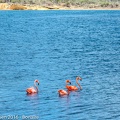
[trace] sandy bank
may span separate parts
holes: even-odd
[[[23,5],[19,4],[15,4],[9,3],[10,4],[6,3],[0,3],[0,10],[120,10],[120,6],[114,7],[100,7],[96,5],[97,6],[93,5],[95,6],[81,6],[83,7],[75,6],[70,5],[72,6],[65,6],[64,4],[58,5],[52,5],[50,6],[46,5],[42,6],[38,5],[33,5],[27,4]]]

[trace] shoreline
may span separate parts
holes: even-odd
[[[84,6],[78,7],[79,6],[74,6],[70,5],[72,6],[57,5],[49,5],[51,6],[45,5],[35,5],[27,4],[21,5],[23,4],[8,3],[0,3],[0,10],[120,10],[120,9],[119,5],[118,7],[105,7],[95,6],[95,5],[91,7],[89,5],[88,7]]]

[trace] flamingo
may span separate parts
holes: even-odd
[[[34,87],[27,88],[26,90],[27,94],[39,93],[38,92],[38,88],[36,84],[37,82],[39,86],[39,82],[40,81],[36,80],[34,82]]]
[[[58,89],[59,96],[69,95],[69,90],[68,92],[64,90],[60,89],[59,91]]]
[[[69,91],[74,91],[78,90],[78,87],[74,86],[71,86],[67,85],[67,83],[70,83],[71,84],[70,80],[66,80],[66,87]],[[82,80],[82,78],[78,76],[77,78],[76,76],[76,82],[82,91],[82,88],[80,84],[79,85],[78,80]]]

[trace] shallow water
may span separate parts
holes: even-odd
[[[120,78],[120,32],[120,11],[0,11],[0,84],[0,118],[5,117],[20,119],[32,119],[31,116],[37,119],[42,120],[108,120],[106,119],[115,120],[120,120]],[[69,96],[59,97],[57,93],[58,89],[65,89],[65,80],[70,79],[73,85],[76,85],[75,80],[77,75],[81,76],[84,80],[79,83],[83,86],[83,91],[71,92]],[[26,95],[25,89],[32,86],[35,79],[40,80],[39,94],[31,96]]]

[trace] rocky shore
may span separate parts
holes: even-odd
[[[96,5],[92,5],[92,4],[84,6],[70,5],[63,4],[55,5],[37,5],[33,4],[35,5],[30,4],[26,4],[22,5],[23,4],[9,3],[0,3],[0,10],[120,10],[120,6],[103,6],[103,7]]]

